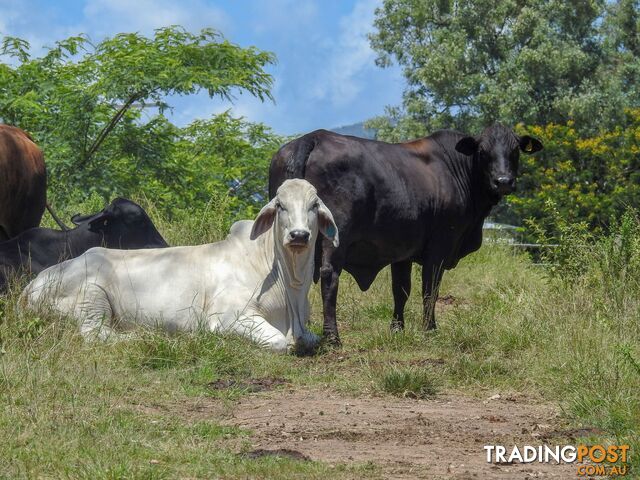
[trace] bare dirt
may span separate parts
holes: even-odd
[[[505,445],[509,452],[513,445],[567,444],[569,435],[561,427],[557,411],[551,406],[532,403],[523,396],[478,398],[449,394],[426,400],[419,400],[384,397],[351,397],[319,390],[278,390],[242,396],[225,421],[228,424],[251,429],[253,433],[250,440],[256,456],[281,455],[312,459],[332,464],[373,463],[379,467],[384,478],[465,479],[528,479],[533,478],[566,479],[576,478],[576,466],[563,464],[487,464],[484,445]]]
[[[222,390],[232,388],[236,388],[241,390],[245,390],[249,392],[257,392],[271,390],[275,387],[289,383],[284,379],[280,378],[264,377],[266,378],[252,379],[244,381],[239,381],[231,379],[224,380],[222,379],[210,383],[206,386],[214,390]]]

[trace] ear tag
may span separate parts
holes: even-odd
[[[531,139],[527,145],[526,144],[525,151],[528,152],[532,152],[533,148],[533,145]]]
[[[330,226],[326,229],[327,235],[328,237],[333,238],[335,237],[336,230],[334,226],[332,225],[328,225]]]

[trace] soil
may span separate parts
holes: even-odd
[[[289,383],[284,379],[280,378],[264,377],[266,378],[251,379],[244,381],[237,381],[232,379],[222,380],[218,380],[207,385],[210,388],[214,390],[222,390],[232,388],[244,390],[251,392],[257,392],[271,390],[276,387]]]
[[[534,478],[565,479],[576,478],[576,466],[563,464],[496,464],[487,462],[484,445],[505,445],[509,453],[513,445],[569,444],[571,436],[561,426],[557,410],[551,406],[532,402],[522,395],[505,397],[494,395],[485,399],[451,394],[439,395],[427,400],[418,400],[388,397],[352,397],[320,390],[296,390],[289,388],[246,395],[237,401],[225,423],[250,429],[253,433],[250,439],[253,451],[248,454],[256,456],[273,455],[315,460],[335,464],[361,464],[370,462],[378,466],[384,478],[411,479],[525,479]]]

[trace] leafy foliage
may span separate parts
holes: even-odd
[[[0,117],[4,122],[16,125],[30,132],[45,152],[53,197],[64,202],[84,200],[94,192],[105,199],[118,194],[129,196],[132,192],[157,199],[161,207],[178,208],[206,203],[212,194],[237,194],[236,210],[249,209],[252,199],[243,189],[233,190],[234,182],[253,185],[245,176],[255,176],[254,170],[266,173],[266,161],[278,143],[277,138],[265,127],[232,118],[228,113],[179,129],[162,115],[167,107],[166,95],[186,95],[206,91],[208,95],[231,99],[238,92],[246,92],[263,100],[270,99],[271,77],[263,69],[275,60],[273,55],[253,48],[241,48],[227,41],[217,32],[206,28],[196,35],[176,26],[156,30],[152,39],[136,33],[123,33],[93,45],[86,36],[80,35],[58,42],[41,57],[32,58],[29,44],[21,39],[5,36],[0,53],[14,59],[0,66]],[[148,120],[142,109],[150,106],[157,107],[159,114]],[[237,158],[233,169],[226,168]]]
[[[537,124],[558,123],[574,120],[581,130],[592,133],[602,127],[611,127],[623,118],[624,107],[639,106],[640,66],[638,40],[638,2],[626,0],[615,2],[602,1],[492,0],[457,1],[449,0],[387,0],[376,12],[375,31],[370,42],[378,54],[377,64],[388,67],[394,60],[403,67],[408,86],[405,92],[403,106],[389,109],[386,116],[372,121],[371,126],[381,128],[380,137],[387,139],[415,137],[438,128],[454,127],[466,131],[476,131],[490,122]]]
[[[269,128],[261,124],[254,124],[233,118],[226,112],[210,120],[197,120],[181,131],[181,137],[176,145],[173,157],[175,163],[189,169],[183,180],[190,191],[189,204],[201,204],[208,200],[207,192],[215,191],[231,197],[230,206],[234,212],[252,216],[267,198],[267,178],[268,166],[272,155],[285,140],[281,137],[273,134]],[[202,176],[203,171],[207,172],[207,176]]]
[[[640,204],[640,109],[626,109],[625,114],[625,123],[607,131],[592,135],[581,134],[572,121],[562,124],[551,124],[526,128],[527,132],[541,139],[546,149],[536,156],[521,156],[522,175],[518,182],[518,194],[509,196],[507,200],[513,219],[535,219],[539,227],[552,234],[558,231],[558,216],[568,223],[584,222],[592,231],[607,230],[611,219],[620,215],[626,208]],[[556,216],[549,208],[550,203],[557,212]]]

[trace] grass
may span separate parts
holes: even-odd
[[[380,382],[381,390],[392,395],[409,398],[429,398],[437,393],[437,382],[434,378],[434,376],[428,369],[411,367],[407,368],[401,368],[393,367],[382,373]]]
[[[413,270],[414,287],[406,309],[406,331],[395,335],[388,330],[392,314],[389,271],[384,270],[368,292],[360,292],[348,274],[342,276],[337,310],[344,349],[309,357],[280,356],[260,349],[243,339],[205,333],[168,336],[158,331],[143,331],[136,340],[114,344],[84,344],[74,326],[63,319],[15,313],[15,304],[21,285],[15,284],[11,295],[0,302],[0,437],[0,477],[103,478],[283,478],[370,478],[380,474],[371,465],[337,466],[285,458],[251,458],[241,454],[251,449],[251,431],[227,427],[222,420],[234,400],[247,392],[241,388],[213,390],[210,383],[227,379],[285,378],[290,388],[313,387],[359,395],[383,395],[426,398],[443,391],[485,396],[498,392],[523,394],[535,401],[555,402],[562,408],[566,422],[576,427],[594,427],[603,432],[589,441],[631,444],[633,470],[640,471],[640,419],[640,239],[640,229],[629,220],[613,236],[572,253],[571,272],[559,268],[554,277],[524,256],[504,248],[486,246],[446,274],[440,293],[454,297],[453,305],[437,307],[439,329],[428,333],[421,330],[420,269]],[[222,222],[212,225],[207,220],[220,215],[216,207],[199,218],[169,222],[153,217],[162,232],[174,245],[221,239]],[[318,286],[311,291],[313,331],[321,332],[321,304]],[[204,403],[214,410],[198,414]]]

